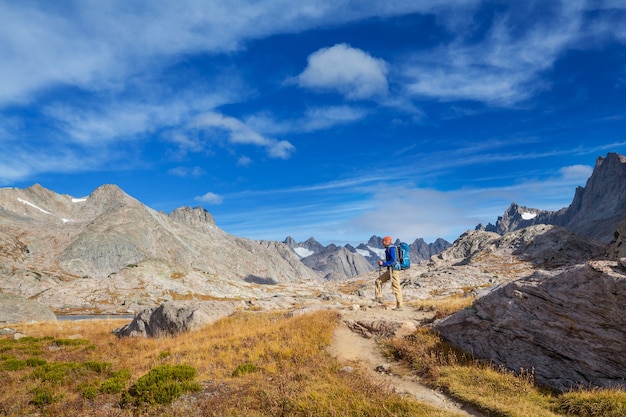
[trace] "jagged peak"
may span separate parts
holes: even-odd
[[[176,221],[193,227],[199,230],[207,231],[215,228],[215,222],[213,216],[205,208],[198,206],[192,208],[189,206],[182,206],[172,211],[168,216],[170,218]]]

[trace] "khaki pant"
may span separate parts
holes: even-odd
[[[397,307],[401,307],[403,304],[402,292],[400,284],[400,271],[394,269],[388,268],[386,272],[379,276],[375,281],[375,299],[382,299],[382,285],[391,279],[391,287],[396,299],[396,303]]]

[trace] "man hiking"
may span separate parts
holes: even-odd
[[[380,268],[385,267],[387,268],[386,272],[379,276],[375,281],[375,301],[381,304],[383,303],[382,294],[382,285],[391,279],[392,292],[394,293],[396,300],[396,306],[394,310],[401,310],[403,306],[402,292],[400,284],[400,270],[393,267],[398,263],[396,247],[392,245],[392,238],[389,236],[385,236],[382,241],[383,245],[385,248],[385,261],[381,260],[378,263]]]

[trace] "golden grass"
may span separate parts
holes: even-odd
[[[592,417],[596,416],[611,417],[621,417],[626,416],[626,391],[616,388],[614,389],[597,389],[573,391],[562,395],[559,400],[559,408],[569,412],[573,415],[584,417]]]
[[[28,415],[53,416],[182,416],[421,416],[448,417],[455,414],[419,403],[411,398],[389,392],[388,387],[378,385],[359,370],[348,372],[326,351],[340,318],[336,312],[325,311],[291,317],[282,312],[264,313],[239,312],[199,331],[162,339],[138,338],[118,339],[110,332],[127,320],[95,320],[11,326],[30,337],[17,340],[0,337],[0,415],[10,417]],[[383,340],[381,346],[387,355],[397,360],[425,383],[442,390],[491,416],[564,416],[613,417],[626,415],[626,393],[622,390],[583,390],[560,394],[545,390],[535,385],[531,371],[518,375],[480,363],[446,343],[425,327],[404,338]],[[191,390],[170,404],[143,405],[138,397],[130,397],[132,386],[145,376],[164,367],[179,367],[193,367],[195,379],[188,383],[201,391]],[[430,300],[421,307],[442,315],[467,306],[470,297],[451,297],[447,299]]]
[[[475,297],[468,295],[464,293],[464,294],[455,295],[443,298],[431,298],[412,301],[407,304],[418,310],[425,311],[434,311],[434,319],[439,319],[452,314],[457,311],[470,307],[474,303]]]
[[[40,415],[49,416],[243,416],[452,416],[449,412],[432,408],[388,391],[385,387],[378,386],[358,371],[342,373],[340,364],[326,351],[340,317],[334,312],[322,312],[292,317],[279,313],[246,313],[240,312],[200,331],[182,334],[176,337],[157,339],[130,338],[119,340],[110,331],[125,322],[114,320],[96,320],[13,326],[30,337],[18,340],[0,339],[0,377],[3,387],[0,397],[0,416]],[[145,405],[131,401],[122,402],[121,398],[128,398],[129,388],[143,376],[165,365],[186,365],[196,369],[195,381],[200,383],[201,391],[187,394],[171,404]],[[124,382],[123,392],[103,391],[102,386],[112,387],[111,381],[125,372],[131,377]],[[25,365],[27,359],[33,366]]]

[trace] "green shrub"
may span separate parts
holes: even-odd
[[[78,388],[83,398],[90,399],[95,399],[100,392],[100,391],[97,385],[93,383],[85,383],[79,385]]]
[[[3,365],[3,369],[10,371],[15,371],[20,370],[26,368],[27,364],[26,361],[21,360],[14,358],[10,358],[6,360],[5,360]]]
[[[237,377],[246,374],[255,372],[259,369],[256,365],[249,363],[245,363],[247,364],[242,364],[237,366],[237,368],[233,371],[231,375],[234,377]]]
[[[88,362],[83,363],[83,367],[88,370],[98,374],[109,374],[112,366],[111,363],[105,362],[92,361],[88,361]]]
[[[30,358],[26,360],[26,365],[28,365],[30,367],[36,367],[41,366],[46,364],[48,362],[45,360],[46,359],[34,357],[36,358]]]
[[[89,341],[85,339],[58,339],[54,341],[55,344],[59,346],[77,346],[87,344],[89,343]]]
[[[52,384],[56,384],[64,382],[69,375],[81,367],[79,364],[72,362],[60,362],[56,363],[45,364],[35,369],[32,375],[40,379],[44,382],[48,382]]]
[[[130,371],[126,370],[120,370],[120,371],[113,373],[111,377],[105,380],[100,387],[100,392],[107,394],[117,394],[123,392],[126,387],[127,382],[131,379],[131,375]]]
[[[169,404],[185,392],[194,391],[198,391],[201,389],[199,384],[193,381],[196,375],[196,369],[187,365],[161,365],[152,369],[145,375],[138,379],[136,383],[129,388],[122,397],[122,406],[147,404],[151,405],[160,404]]]
[[[64,395],[55,395],[53,389],[48,386],[37,386],[30,391],[34,395],[30,402],[32,404],[39,407],[43,407],[58,401],[62,399]]]

